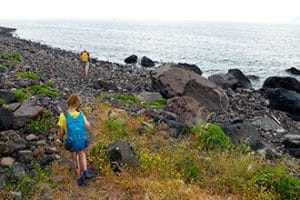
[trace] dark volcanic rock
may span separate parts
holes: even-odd
[[[300,94],[286,89],[280,88],[276,88],[278,89],[270,89],[266,90],[266,95],[267,97],[270,101],[270,106],[271,108],[283,111],[288,112],[295,115],[300,115]]]
[[[289,153],[297,158],[300,158],[300,135],[296,135],[288,134],[283,137],[285,137],[285,141],[284,139],[283,144],[284,144],[286,149],[287,149]]]
[[[137,61],[138,57],[136,55],[132,55],[128,57],[123,61],[128,64],[132,64],[137,63]]]
[[[300,70],[294,67],[289,68],[291,69],[286,69],[286,71],[292,74],[296,75],[300,75]]]
[[[292,77],[274,77],[276,76],[267,78],[263,84],[263,88],[282,88],[293,91],[300,93],[300,82],[296,79]]]
[[[239,85],[238,86],[238,81],[233,75],[229,74],[218,74],[210,76],[209,75],[208,79],[224,89],[230,88],[232,89],[236,89]]]
[[[4,101],[9,104],[10,103],[12,103],[16,101],[16,98],[14,94],[10,92],[4,91],[0,91],[0,99],[6,100]]]
[[[3,108],[0,108],[0,131],[9,130],[13,123],[13,116],[11,112],[7,109]]]
[[[132,146],[128,143],[124,141],[117,141],[111,144],[106,148],[108,157],[111,163],[113,164],[117,164],[117,166],[121,166],[121,165],[125,164],[129,166],[136,166],[139,162],[136,152]]]
[[[201,70],[197,65],[184,63],[178,63],[177,67],[181,67],[181,68],[195,72],[197,74],[202,75],[202,71]]]
[[[251,83],[249,79],[238,69],[229,69],[228,72],[228,74],[230,74],[234,76],[238,81],[238,83],[240,86],[241,87],[247,88],[251,87]]]
[[[153,61],[149,58],[145,56],[143,56],[141,60],[141,66],[146,67],[154,67],[155,65]]]
[[[228,106],[228,97],[222,89],[218,87],[212,82],[205,78],[189,70],[184,69],[181,67],[179,67],[175,64],[163,64],[158,68],[152,71],[151,74],[152,86],[153,90],[158,91],[166,98],[172,98],[172,97],[185,95],[186,96],[190,96],[194,98],[199,102],[201,106],[204,106],[210,109],[215,109],[226,110]]]
[[[116,90],[118,89],[116,84],[112,82],[107,82],[100,80],[96,81],[93,85],[93,88],[95,89],[99,89],[108,90],[106,91],[111,90]]]
[[[234,145],[238,146],[244,144],[245,144],[249,145],[251,149],[256,150],[264,148],[265,146],[260,140],[258,131],[256,129],[251,123],[242,121],[235,121],[235,122],[227,124],[223,124],[221,125],[224,131],[229,137]]]

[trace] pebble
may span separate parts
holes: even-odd
[[[13,165],[15,161],[15,159],[11,157],[5,157],[1,159],[1,164],[0,162],[1,167],[9,167]]]
[[[64,182],[64,178],[62,176],[56,175],[54,176],[53,176],[49,179],[54,183],[60,183]]]
[[[32,141],[37,139],[37,136],[33,134],[28,134],[30,135],[27,135],[25,139],[28,141]]]

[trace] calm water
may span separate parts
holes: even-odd
[[[16,33],[19,37],[28,39],[72,51],[77,52],[83,49],[87,49],[95,57],[104,60],[122,63],[124,59],[131,54],[135,54],[141,57],[145,55],[156,61],[167,62],[185,62],[198,65],[204,73],[204,76],[217,73],[224,72],[231,68],[239,68],[247,75],[257,75],[261,77],[261,81],[255,84],[257,87],[267,77],[273,75],[288,75],[284,70],[291,67],[300,67],[300,25],[279,25],[232,23],[178,22],[142,22],[108,21],[0,21],[0,25],[5,26],[14,27],[18,29]]]

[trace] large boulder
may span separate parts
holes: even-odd
[[[43,112],[43,107],[38,105],[33,101],[27,100],[28,101],[24,101],[20,107],[13,113],[14,117],[14,121],[13,126],[14,129],[18,129],[23,127],[27,124],[26,123],[33,119],[35,119],[40,116]]]
[[[0,131],[2,131],[10,129],[13,123],[13,115],[9,110],[4,108],[0,108]]]
[[[114,167],[118,167],[124,165],[131,166],[135,166],[140,163],[136,153],[135,149],[128,143],[124,141],[116,141],[108,146],[106,149],[108,157],[112,165],[114,165]]]
[[[232,89],[236,89],[239,85],[238,86],[238,81],[233,75],[229,74],[218,74],[210,76],[209,75],[208,79],[224,89],[230,88]]]
[[[132,55],[128,57],[123,61],[128,64],[132,64],[137,63],[137,61],[138,57],[136,55]]]
[[[265,146],[260,140],[258,131],[256,129],[250,122],[245,122],[241,120],[237,121],[235,121],[231,123],[221,124],[222,128],[231,140],[234,145],[238,146],[243,144],[247,144],[250,148],[254,150],[263,149]]]
[[[99,81],[94,82],[93,87],[95,89],[99,89],[108,90],[106,91],[111,90],[117,90],[118,88],[116,84],[112,82],[108,82],[101,80],[97,80]]]
[[[297,158],[300,158],[300,135],[287,134],[284,136],[284,140],[283,143],[285,147],[285,148],[289,153]]]
[[[152,86],[153,90],[158,91],[166,98],[171,98],[177,96],[190,96],[195,98],[200,104],[202,106],[212,109],[226,110],[228,106],[229,101],[227,96],[223,90],[212,82],[205,78],[197,74],[192,71],[184,69],[178,65],[170,63],[171,64],[164,64],[159,67],[151,72],[151,76]]]
[[[295,75],[300,75],[300,69],[294,68],[296,67],[292,67],[288,69],[285,70],[288,72]]]
[[[269,99],[270,103],[270,108],[283,111],[296,115],[300,115],[300,93],[296,93],[296,92],[281,88],[276,88],[278,89],[269,89],[265,91],[266,93],[266,97]]]
[[[234,76],[238,81],[239,86],[244,88],[248,88],[251,87],[251,83],[249,79],[238,69],[229,69],[228,72],[228,74],[230,74]]]
[[[141,66],[146,67],[154,67],[155,65],[153,61],[149,58],[145,56],[143,56],[141,60]]]
[[[12,103],[16,101],[16,97],[13,93],[5,91],[0,91],[0,99],[6,100],[4,101],[9,104],[10,103]]]
[[[186,124],[188,126],[192,126],[196,124],[203,124],[207,122],[208,114],[203,107],[200,107],[199,102],[192,97],[186,96],[182,96],[184,97],[175,97],[168,100],[166,105],[165,110],[175,113],[177,116],[177,120],[182,123]]]
[[[201,70],[197,65],[185,63],[178,63],[178,64],[177,66],[184,69],[189,70],[196,73],[197,74],[202,75],[202,71]]]
[[[270,77],[265,80],[263,84],[263,88],[282,88],[293,91],[300,93],[300,82],[296,79],[292,77],[277,77],[273,76],[275,77]]]

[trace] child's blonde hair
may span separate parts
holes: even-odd
[[[67,103],[68,107],[77,108],[80,106],[81,100],[80,96],[76,94],[73,94],[68,98]]]

